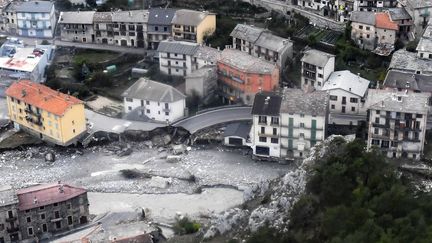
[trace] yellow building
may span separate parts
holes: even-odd
[[[211,35],[215,32],[216,28],[216,16],[215,14],[204,11],[203,12],[185,9],[180,9],[182,10],[177,10],[172,20],[172,32],[174,39],[179,40],[192,41],[190,42],[202,43],[205,36]]]
[[[76,142],[86,131],[86,120],[85,116],[84,105],[82,101],[72,96],[67,95],[51,89],[41,84],[35,83],[28,80],[24,80],[13,83],[6,91],[9,118],[13,121],[16,128],[24,130],[39,137],[43,140],[60,145],[66,146]]]

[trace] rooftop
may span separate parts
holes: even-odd
[[[416,49],[417,51],[426,52],[432,52],[432,38],[430,37],[424,37],[420,38],[420,39]]]
[[[282,94],[282,102],[280,112],[282,113],[286,113],[303,114],[315,116],[327,116],[328,96],[327,91],[321,91],[305,92],[301,89],[297,89],[285,88]]]
[[[215,75],[217,76],[216,72],[217,70],[216,66],[205,66],[193,71],[188,76],[187,74],[186,79],[189,78],[204,77],[215,76]]]
[[[50,13],[52,9],[54,6],[53,2],[49,1],[14,1],[7,7],[7,11],[23,12],[32,13]]]
[[[18,206],[20,211],[28,210],[30,209],[48,205],[65,201],[76,197],[86,193],[86,189],[74,187],[66,184],[55,184],[45,184],[22,189],[17,191],[17,194],[19,202]]]
[[[165,8],[151,8],[150,10],[149,8],[149,13],[148,24],[155,25],[170,25],[176,11],[175,9]]]
[[[421,8],[432,7],[432,0],[405,0],[406,2],[407,3],[414,8]]]
[[[71,11],[69,12],[61,12],[60,15],[59,23],[70,24],[93,24],[94,14],[95,16],[95,11]]]
[[[221,55],[221,51],[215,48],[210,47],[206,46],[199,46],[196,51],[194,55],[194,57],[204,60],[208,62],[212,62],[215,64],[220,59]]]
[[[252,115],[278,116],[279,116],[282,99],[282,97],[279,93],[271,92],[260,92],[255,95],[252,111]]]
[[[1,207],[18,203],[18,199],[15,192],[11,187],[7,186],[2,186],[0,189],[0,207]]]
[[[93,21],[97,23],[100,22],[107,23],[112,22],[112,12],[95,12],[93,17]]]
[[[384,90],[370,89],[368,95],[368,100],[370,96],[371,101],[369,101],[369,109],[381,110],[390,111],[398,111],[414,113],[427,114],[429,110],[429,103],[430,93],[415,93],[397,92],[389,90]]]
[[[260,58],[251,56],[244,52],[234,49],[224,49],[222,52],[221,58],[218,62],[222,63],[249,73],[254,73],[269,74],[273,73],[277,66],[273,63],[268,62]]]
[[[432,92],[432,75],[427,75],[415,74],[402,71],[394,70],[390,70],[387,75],[384,81],[384,87],[400,89],[408,89],[416,91],[427,92]]]
[[[166,103],[170,103],[185,99],[187,97],[180,92],[180,91],[169,85],[154,81],[145,78],[141,78],[137,81],[124,92],[122,96],[125,97],[146,100],[162,102]]]
[[[198,49],[199,48],[199,44],[190,42],[180,41],[169,40],[165,40],[160,42],[158,47],[157,52],[172,53],[182,54],[189,55],[194,55]]]
[[[374,12],[362,11],[352,11],[351,14],[350,20],[353,22],[361,23],[374,26],[375,24],[375,14]]]
[[[305,51],[303,56],[301,60],[303,62],[314,65],[319,67],[323,67],[328,63],[331,58],[335,58],[335,56],[331,54],[314,49],[310,49]]]
[[[237,24],[235,28],[232,31],[230,35],[232,37],[248,41],[248,42],[255,43],[255,41],[257,41],[259,37],[264,30],[264,29],[257,27],[249,25],[241,24]]]
[[[72,106],[78,104],[82,104],[82,101],[76,98],[51,89],[44,85],[32,82],[28,80],[23,80],[13,83],[6,91],[6,95],[22,101],[28,104],[30,104],[36,107],[54,114],[61,116]]]
[[[364,97],[368,89],[370,81],[352,73],[347,70],[342,71],[337,71],[332,73],[324,84],[322,90],[326,90],[341,89],[354,94],[361,97]]]
[[[176,24],[193,26],[197,26],[209,15],[215,15],[206,11],[198,11],[186,9],[181,9],[176,11],[172,20],[172,24]]]
[[[147,10],[132,10],[128,11],[119,11],[113,12],[112,19],[113,22],[120,22],[139,23],[147,23],[148,21],[149,15],[149,11]]]
[[[15,53],[12,57],[6,56],[0,57],[0,69],[4,69],[11,70],[26,72],[32,72],[36,68],[40,61],[42,56],[43,56],[45,51],[40,49],[34,48],[17,48]]]
[[[392,69],[403,70],[415,73],[416,71],[420,71],[421,73],[432,74],[432,69],[431,71],[432,64],[432,60],[430,59],[424,59],[417,57],[417,53],[411,52],[401,49],[402,50],[395,51],[393,54],[389,67],[389,69]]]
[[[382,29],[397,30],[399,30],[399,27],[397,23],[392,21],[389,14],[384,12],[380,12],[375,14],[375,27]]]
[[[396,21],[400,20],[411,19],[411,17],[407,11],[402,7],[398,8],[391,8],[387,9],[388,13],[390,14],[391,20]]]

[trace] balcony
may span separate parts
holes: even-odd
[[[6,222],[15,222],[17,219],[17,217],[13,216],[14,217],[10,217],[6,218]]]
[[[390,128],[390,124],[384,124],[376,123],[372,123],[373,128],[374,127],[383,128]]]
[[[7,231],[9,234],[14,233],[19,231],[19,226],[17,225],[18,226],[8,227],[7,226]]]

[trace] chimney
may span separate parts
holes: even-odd
[[[265,105],[268,105],[269,103],[270,98],[268,95],[265,99]]]
[[[33,202],[35,203],[33,204],[38,204],[38,200],[35,196]]]
[[[64,193],[64,190],[63,185],[60,185],[58,189],[59,189],[59,193]]]
[[[38,93],[41,94],[41,90],[42,89],[38,88]]]
[[[22,97],[25,97],[26,95],[26,91],[24,88],[21,92]]]

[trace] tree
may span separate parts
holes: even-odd
[[[97,7],[96,0],[86,0],[86,4],[90,7],[95,8]]]
[[[88,85],[91,87],[110,87],[113,85],[113,81],[111,75],[108,74],[101,71],[99,71],[93,73],[88,81]]]

